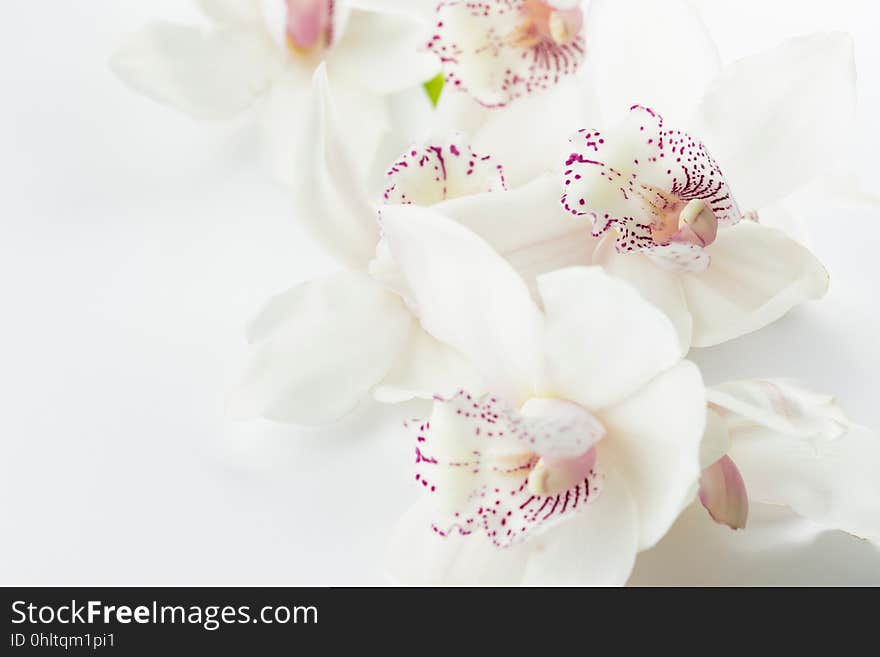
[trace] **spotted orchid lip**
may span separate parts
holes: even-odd
[[[445,537],[451,534],[469,535],[482,531],[496,547],[508,547],[524,540],[532,533],[543,530],[583,508],[600,493],[602,476],[597,473],[595,444],[604,436],[604,429],[594,417],[576,404],[559,400],[532,400],[517,412],[490,396],[476,398],[462,390],[449,399],[435,398],[434,413],[429,421],[417,423],[415,452],[416,480],[426,492],[438,498],[437,514],[431,526],[436,534]]]
[[[579,8],[558,8],[549,0],[489,0],[475,1],[454,0],[438,4],[435,30],[426,47],[441,59],[447,84],[452,88],[468,92],[479,103],[489,108],[503,107],[518,98],[551,87],[580,68],[585,56],[585,41],[583,35],[583,11]]]
[[[682,131],[665,128],[662,116],[646,106],[635,105],[622,125],[608,134],[595,130],[581,129],[570,141],[578,148],[570,154],[565,163],[562,204],[571,214],[593,217],[593,234],[598,237],[613,227],[617,230],[616,249],[622,253],[642,252],[661,266],[686,271],[704,270],[709,265],[709,255],[703,250],[715,240],[718,229],[735,224],[742,216],[723,173],[702,143]]]
[[[467,143],[463,135],[454,135],[443,142],[411,146],[388,170],[386,187],[383,194],[383,202],[390,204],[432,205],[448,199],[485,192],[500,191],[507,189],[503,167],[493,156],[477,154]]]

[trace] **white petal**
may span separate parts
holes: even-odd
[[[681,284],[681,279],[678,272],[659,267],[642,254],[632,253],[619,253],[614,246],[615,234],[607,233],[601,240],[594,253],[593,263],[602,266],[608,273],[633,285],[645,299],[660,309],[668,317],[675,327],[679,337],[682,353],[687,353],[690,347],[692,335],[692,320]]]
[[[545,377],[541,387],[542,394],[572,400],[593,411],[606,407],[631,395],[660,373],[675,365],[683,354],[675,328],[662,312],[646,301],[629,284],[611,277],[598,267],[575,267],[543,275],[538,278],[538,287],[545,306],[547,328],[545,342],[547,358]]]
[[[529,285],[533,285],[535,276],[569,266],[590,264],[593,250],[597,242],[591,235],[588,228],[565,212],[559,204],[559,188],[554,175],[546,174],[520,188],[502,193],[474,195],[451,200],[436,206],[437,210],[477,233],[512,264]]]
[[[417,325],[411,333],[408,341],[393,368],[373,391],[374,397],[379,401],[387,403],[395,403],[416,397],[428,399],[435,395],[450,396],[460,389],[467,389],[479,395],[487,391],[482,388],[483,384],[478,374],[467,360],[452,348],[438,341]]]
[[[243,380],[231,399],[231,412],[238,417],[262,416],[273,420],[303,424],[317,424],[335,420],[354,408],[389,371],[406,340],[413,323],[412,317],[397,296],[388,292],[363,274],[343,273],[300,285],[272,299],[250,326],[249,334],[253,347]]]
[[[794,381],[783,379],[756,379],[723,383],[708,389],[708,400],[727,416],[724,422],[734,431],[742,424],[759,424],[788,435],[817,439],[834,439],[845,433],[851,422],[839,407],[834,396],[811,391]]]
[[[844,435],[831,441],[817,442],[794,436],[788,436],[764,427],[735,432],[730,453],[742,473],[749,496],[756,501],[788,506],[798,513],[828,528],[837,529],[880,543],[880,479],[876,476],[880,467],[880,438],[867,428],[854,426]]]
[[[687,273],[682,276],[682,284],[693,321],[693,346],[700,347],[712,346],[757,330],[777,320],[794,307],[805,301],[822,297],[828,288],[828,274],[812,253],[780,231],[749,221],[743,221],[735,226],[719,231],[717,240],[706,249],[712,260],[707,270],[699,273]]]
[[[379,130],[368,114],[360,124],[346,123],[337,112],[335,100],[336,88],[331,92],[325,69],[322,65],[315,74],[311,98],[305,117],[291,116],[290,120],[302,122],[301,141],[292,152],[292,192],[296,216],[326,248],[344,263],[353,266],[363,267],[373,258],[379,237],[377,214],[365,188],[365,177],[369,164],[354,158],[371,160],[374,151],[360,151],[352,136],[358,132],[356,125],[368,133]]]
[[[509,187],[515,188],[546,172],[557,172],[569,150],[566,139],[598,113],[596,102],[591,96],[592,84],[583,73],[563,81],[553,89],[521,99],[501,112],[490,112],[486,120],[473,134],[472,143],[477,150],[491,153],[505,165],[505,172]],[[463,94],[447,93],[447,98],[460,98]],[[472,109],[470,115],[476,114]]]
[[[716,462],[730,450],[730,439],[726,421],[710,406],[707,410],[706,426],[700,449],[700,461],[701,469],[705,469]]]
[[[592,0],[586,20],[588,56],[595,69],[597,90],[605,118],[615,120],[632,106],[638,104],[650,106],[674,123],[686,120],[701,97],[707,83],[719,69],[719,60],[716,48],[702,23],[687,3],[676,0],[661,2],[654,0]]]
[[[831,165],[839,155],[853,125],[855,101],[855,71],[851,36],[841,33],[819,33],[793,39],[772,50],[743,59],[726,68],[712,84],[699,108],[700,133],[723,167],[740,202],[747,209],[757,209],[782,198]]]
[[[693,503],[680,517],[673,528],[655,548],[640,554],[629,584],[637,586],[774,586],[858,585],[880,584],[880,550],[866,541],[838,532],[823,532],[813,523],[798,517],[783,507],[754,503],[750,509],[749,527],[744,531],[735,532],[713,521],[699,503]]]
[[[477,235],[435,211],[411,206],[386,206],[382,211],[382,227],[391,251],[413,293],[418,314],[425,329],[435,337],[453,347],[471,360],[484,378],[487,387],[516,408],[531,395],[541,351],[542,317],[524,282],[504,259]]]
[[[440,71],[437,59],[426,52],[420,51],[427,37],[420,23],[398,12],[380,12],[355,10],[350,13],[345,33],[328,56],[328,69],[332,78],[343,77],[375,93],[386,94],[399,91],[413,85],[418,85],[435,76]]]
[[[203,31],[197,28],[165,23],[153,23],[132,36],[112,57],[111,66],[116,75],[136,91],[201,119],[221,119],[231,117],[248,107],[254,99],[265,92],[279,69],[279,62],[273,46],[266,35],[257,30],[226,27]]]
[[[599,448],[611,453],[636,502],[639,522],[639,549],[646,549],[654,545],[669,529],[679,514],[696,495],[701,470],[700,451],[706,423],[706,393],[698,368],[686,360],[676,367],[658,377],[630,398],[602,412],[599,416],[608,433]]]
[[[829,396],[812,392],[785,380],[730,382],[710,391],[710,399],[727,423],[732,443],[730,455],[740,468],[750,497],[758,501],[789,506],[798,513],[828,528],[840,529],[880,543],[880,479],[876,476],[880,465],[880,438],[874,432],[849,422]]]

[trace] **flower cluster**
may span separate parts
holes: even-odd
[[[229,403],[235,415],[302,424],[332,423],[371,397],[386,404],[422,399],[427,414],[402,428],[402,445],[413,454],[410,476],[422,496],[391,533],[388,567],[394,582],[425,583],[624,584],[640,552],[658,544],[685,508],[701,503],[710,519],[736,530],[747,528],[750,502],[784,505],[817,523],[880,543],[880,439],[843,415],[833,398],[784,379],[746,380],[707,386],[688,353],[755,332],[827,291],[829,276],[817,258],[788,232],[789,200],[796,191],[824,203],[817,184],[842,152],[854,105],[852,43],[846,34],[818,32],[722,67],[701,23],[684,2],[635,0],[199,0],[210,27],[148,26],[114,56],[114,69],[134,89],[202,118],[229,118],[262,96],[271,146],[294,202],[294,216],[343,265],[338,273],[301,283],[268,302],[248,327],[251,359]]]

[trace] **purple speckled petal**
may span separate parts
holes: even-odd
[[[506,189],[503,167],[491,155],[479,155],[460,137],[454,137],[444,143],[413,146],[392,165],[387,174],[387,184],[384,194],[384,203],[401,204],[432,205],[449,199],[486,192],[501,191]]]
[[[475,398],[463,390],[450,399],[436,399],[431,421],[413,423],[416,438],[415,457],[417,482],[436,499],[432,529],[439,535],[485,533],[494,545],[504,548],[520,542],[533,532],[546,529],[583,508],[599,494],[602,478],[595,470],[595,445],[605,431],[589,413],[572,404],[579,412],[553,408],[548,415],[526,416],[504,405],[493,397]],[[566,489],[554,485],[559,482],[571,483]]]
[[[584,58],[585,48],[582,25],[583,17],[580,8],[558,9],[546,0],[488,0],[476,1],[455,0],[439,4],[434,33],[427,45],[428,49],[438,55],[443,65],[448,88],[465,90],[485,107],[502,107],[519,97],[551,87],[578,70]]]
[[[595,130],[582,129],[570,139],[576,148],[565,161],[562,206],[576,216],[593,217],[593,234],[599,236],[613,227],[617,230],[616,248],[620,252],[646,252],[656,261],[675,269],[699,271],[708,267],[709,259],[702,250],[714,240],[718,228],[734,225],[742,216],[722,172],[701,142],[681,131],[666,128],[661,116],[649,108],[634,105],[627,118],[618,128],[606,134]]]

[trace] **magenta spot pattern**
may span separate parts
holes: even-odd
[[[479,193],[506,190],[503,166],[491,156],[478,154],[461,139],[442,144],[413,146],[394,163],[387,172],[387,181],[383,196],[384,202],[388,204],[406,204],[429,205],[460,196]]]
[[[598,237],[613,227],[617,229],[616,250],[621,253],[643,252],[659,263],[675,269],[699,271],[708,266],[708,255],[701,246],[656,239],[655,230],[666,214],[677,215],[690,200],[699,199],[704,201],[717,219],[719,228],[732,226],[743,217],[720,168],[703,144],[684,132],[665,128],[663,118],[650,108],[637,105],[631,108],[626,129],[638,132],[638,146],[634,151],[632,161],[616,167],[604,157],[616,144],[608,143],[615,135],[583,128],[569,140],[577,147],[564,162],[562,206],[575,216],[590,216],[593,221],[592,235]],[[613,208],[599,205],[595,200],[596,183],[616,185],[619,195],[615,207],[627,207],[627,213],[615,212]]]
[[[481,105],[491,108],[503,107],[520,97],[552,87],[565,77],[576,73],[585,58],[585,41],[581,32],[568,43],[560,44],[545,35],[534,43],[518,44],[513,32],[517,23],[522,21],[534,0],[488,0],[474,1],[454,0],[440,3],[437,8],[437,20],[434,32],[427,44],[427,49],[438,56],[442,64],[447,88],[468,92]],[[488,73],[488,78],[476,83],[470,69]]]
[[[562,422],[549,418],[527,418],[489,395],[477,399],[463,390],[449,399],[435,398],[435,404],[444,404],[445,426],[453,422],[460,434],[455,437],[460,441],[453,457],[444,455],[443,440],[438,444],[429,421],[414,421],[410,425],[416,437],[415,455],[416,481],[429,495],[454,496],[458,503],[452,511],[437,511],[431,525],[432,531],[443,538],[453,534],[466,535],[483,532],[495,546],[505,548],[522,541],[530,535],[548,528],[580,511],[600,493],[602,477],[594,467],[585,478],[561,493],[541,496],[533,494],[528,487],[529,474],[541,456],[583,454],[596,443],[596,424],[569,420]],[[464,492],[444,490],[444,482],[452,481],[459,490],[465,480]]]

